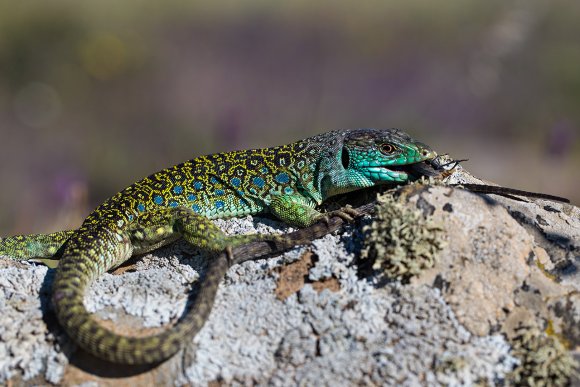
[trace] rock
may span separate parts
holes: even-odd
[[[363,226],[373,221],[368,218],[346,227],[339,235],[330,235],[276,257],[248,262],[232,267],[222,282],[211,316],[199,334],[183,353],[156,367],[128,367],[104,363],[75,348],[56,323],[48,301],[54,271],[43,266],[0,260],[0,383],[36,385],[45,383],[113,385],[176,384],[203,385],[214,382],[226,384],[337,384],[497,384],[504,381],[521,383],[532,380],[539,384],[548,379],[577,382],[580,339],[580,209],[570,205],[541,200],[518,201],[492,195],[480,195],[438,184],[429,187],[417,185],[406,187],[399,201],[406,208],[418,210],[442,227],[444,241],[431,266],[426,265],[403,282],[381,275],[379,264],[375,270],[362,270]],[[127,333],[149,333],[180,317],[191,282],[203,275],[206,260],[183,242],[179,242],[141,258],[131,269],[104,275],[87,294],[86,306],[114,330]],[[266,218],[248,218],[215,222],[229,232],[287,232],[287,227]],[[480,182],[461,168],[446,179],[449,183]]]

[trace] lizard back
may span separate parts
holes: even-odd
[[[260,149],[234,151],[201,156],[155,173],[135,183],[116,194],[94,210],[84,221],[85,226],[101,223],[106,219],[120,224],[130,222],[139,215],[163,207],[189,207],[195,212],[210,219],[235,217],[263,212],[267,209],[272,195],[299,193],[317,202],[321,201],[319,183],[316,178],[318,166],[315,161],[322,158],[321,153],[328,153],[334,147],[327,139],[335,137],[334,148],[340,143],[341,131],[334,131],[286,145]],[[325,144],[323,149],[321,142]]]

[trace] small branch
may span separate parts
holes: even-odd
[[[267,255],[277,254],[299,245],[307,244],[315,240],[340,229],[347,222],[339,216],[333,216],[327,222],[321,221],[310,226],[287,234],[282,235],[283,240],[262,241],[252,242],[242,246],[234,248],[232,252],[234,257],[231,264],[238,264],[250,260],[254,260]],[[376,201],[354,208],[361,216],[372,213],[376,204]],[[222,253],[223,256],[226,257],[226,253]]]
[[[566,203],[570,203],[569,199],[553,195],[520,190],[506,187],[498,186],[494,186],[479,184],[471,184],[464,183],[460,184],[450,184],[450,186],[457,187],[461,188],[462,187],[472,192],[487,194],[494,194],[509,197],[512,195],[516,195],[523,196],[530,198],[537,198],[561,202]]]

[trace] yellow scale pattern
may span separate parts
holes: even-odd
[[[319,151],[315,143],[310,146],[308,142],[298,142],[294,144],[271,148],[229,152],[200,157],[153,174],[120,192],[102,204],[86,219],[85,224],[97,224],[109,219],[116,222],[130,222],[141,214],[161,208],[189,207],[195,212],[210,219],[241,216],[265,211],[269,206],[271,195],[293,194],[296,187],[301,187],[303,193],[316,191],[313,180],[315,165],[306,161],[316,156]]]

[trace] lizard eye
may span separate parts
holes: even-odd
[[[379,148],[382,154],[392,154],[396,149],[396,147],[392,145],[387,143],[388,144],[381,144]]]

